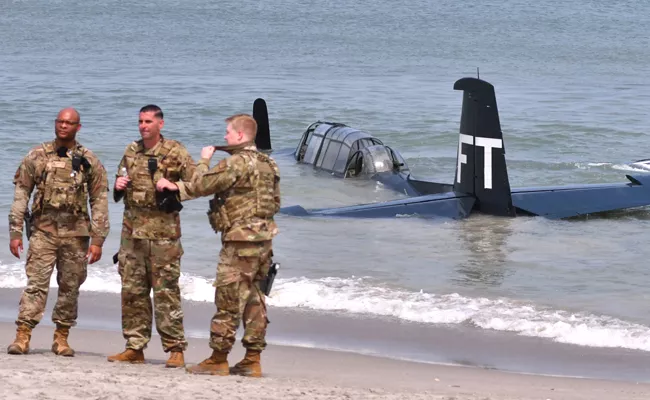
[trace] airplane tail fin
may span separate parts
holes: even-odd
[[[496,100],[494,88],[490,83],[476,78],[463,78],[455,82],[454,89],[464,91],[463,98],[458,151],[456,175],[454,182],[454,191],[474,195],[477,200],[474,207],[477,211],[489,213],[494,215],[515,216],[515,209],[512,204],[511,191],[509,183],[505,158],[505,151]]]
[[[254,101],[253,108],[253,116],[257,123],[258,127],[255,143],[258,150],[265,151],[272,151],[270,133],[270,128],[267,107],[265,100],[261,98],[259,98]]]

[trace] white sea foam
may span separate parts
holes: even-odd
[[[593,167],[605,167],[613,165],[611,163],[599,162],[576,162],[572,164],[577,168],[583,170],[587,170]]]
[[[588,169],[591,167],[607,167],[612,169],[617,170],[632,172],[641,172],[646,173],[650,172],[648,169],[633,165],[632,163],[628,164],[621,164],[601,162],[590,162],[588,163],[575,163],[576,167],[580,169]]]
[[[616,170],[626,171],[635,172],[639,172],[646,173],[650,172],[648,169],[636,166],[629,164],[613,164],[611,167]]]
[[[504,298],[496,299],[464,297],[458,294],[439,295],[420,291],[396,290],[369,284],[366,278],[330,278],[312,279],[302,278],[277,279],[268,302],[271,307],[298,308],[391,317],[406,321],[436,324],[456,324],[467,323],[485,329],[516,332],[521,335],[548,338],[558,342],[597,347],[618,347],[650,351],[650,327],[621,320],[613,317],[551,309]],[[82,291],[113,293],[120,293],[119,277],[114,267],[107,268],[90,266],[87,280],[82,287]],[[215,297],[211,279],[182,273],[180,281],[183,298],[191,301],[212,302]],[[0,288],[22,288],[26,282],[23,263],[0,264]],[[57,282],[53,276],[51,283],[55,288]]]

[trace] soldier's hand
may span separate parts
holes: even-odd
[[[215,151],[215,147],[213,146],[205,146],[201,151],[201,158],[211,159],[211,158]]]
[[[128,185],[130,181],[130,178],[127,176],[123,177],[118,177],[116,180],[115,185],[115,189],[118,190],[124,190]]]
[[[102,247],[95,245],[90,245],[86,258],[88,259],[88,264],[92,264],[100,260],[102,256]]]
[[[156,184],[156,189],[160,192],[161,192],[165,189],[167,189],[171,191],[177,191],[179,190],[177,185],[171,182],[164,178],[159,179]]]
[[[20,258],[20,253],[22,253],[23,249],[23,243],[22,239],[12,239],[14,240],[10,240],[10,250],[13,255],[18,258]]]

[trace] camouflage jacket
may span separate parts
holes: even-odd
[[[276,163],[269,157],[258,152],[254,144],[234,151],[233,155],[220,161],[217,165],[210,169],[208,159],[201,159],[188,189],[195,196],[204,196],[215,195],[224,198],[226,209],[235,210],[234,215],[229,215],[233,223],[222,234],[222,241],[262,241],[271,240],[279,231],[273,217],[280,207],[280,197],[279,170]],[[266,190],[266,188],[253,187],[249,184],[255,181],[252,177],[260,175],[259,160],[264,160],[270,165],[276,180],[270,184],[270,192],[268,196],[264,193],[251,196],[255,191]],[[259,208],[259,198],[268,198],[272,204],[262,208],[273,211],[263,216],[256,216],[253,210],[255,206],[255,196],[258,200],[257,208]]]
[[[10,239],[21,239],[23,235],[23,218],[33,191],[36,187],[36,191],[32,205],[32,228],[47,232],[58,237],[90,236],[92,245],[102,246],[109,232],[108,203],[107,197],[108,187],[106,170],[95,154],[76,141],[73,148],[67,151],[66,157],[58,157],[55,140],[33,147],[19,166],[14,177],[15,193],[9,216]],[[77,155],[77,161],[85,160],[76,166],[78,171],[73,167],[73,157]],[[88,214],[88,202],[90,206],[91,219]]]
[[[196,165],[186,148],[180,142],[162,137],[160,141],[151,149],[145,149],[142,140],[136,141],[128,145],[118,168],[117,176],[122,176],[124,167],[131,181],[125,192],[124,200],[125,204],[122,233],[123,237],[129,237],[139,239],[176,239],[181,237],[181,228],[179,212],[167,213],[158,209],[155,200],[155,182],[164,177],[170,181],[176,183],[179,188],[181,201],[193,198],[187,192],[186,187],[195,171]],[[156,158],[157,168],[152,176],[147,166],[150,158]]]

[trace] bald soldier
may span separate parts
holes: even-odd
[[[211,356],[197,365],[188,368],[188,372],[198,374],[225,375],[233,374],[255,377],[261,377],[260,353],[266,348],[265,336],[268,322],[264,295],[260,288],[260,282],[268,275],[272,253],[272,239],[279,232],[273,217],[280,209],[279,169],[274,160],[258,151],[254,143],[257,131],[257,123],[250,115],[241,114],[226,118],[227,125],[225,138],[232,156],[222,160],[210,170],[209,163],[215,149],[212,145],[202,149],[200,160],[190,186],[196,196],[214,196],[209,214],[210,223],[215,231],[221,234],[222,245],[217,270],[215,301],[217,310],[212,318],[209,344],[213,351]],[[244,331],[242,342],[246,350],[245,357],[230,370],[227,357],[233,346],[240,321],[243,321]]]
[[[57,270],[58,296],[51,318],[56,325],[52,347],[52,351],[57,355],[74,356],[74,351],[68,344],[69,329],[77,323],[79,289],[87,277],[87,264],[99,261],[102,256],[102,247],[109,230],[107,194],[108,187],[106,170],[95,154],[75,140],[81,126],[80,115],[74,108],[67,108],[60,111],[55,121],[55,139],[32,148],[19,166],[14,177],[15,193],[9,216],[10,252],[19,259],[23,249],[23,220],[27,222],[27,237],[29,241],[26,263],[27,284],[20,299],[16,338],[8,348],[8,354],[28,354],[32,329],[40,322],[45,309],[51,276],[55,265]],[[35,187],[36,191],[30,216],[28,210],[28,202]]]

